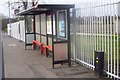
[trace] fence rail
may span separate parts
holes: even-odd
[[[70,28],[72,29],[71,32],[72,52],[75,54],[72,54],[72,55],[74,59],[75,60],[86,66],[91,68],[94,69],[94,51],[96,50],[100,51],[104,51],[105,66],[104,69],[108,75],[108,77],[112,77],[120,79],[120,46],[119,48],[120,44],[120,26],[120,15],[119,11],[120,3],[113,3],[105,5],[91,7],[85,8],[74,9],[72,12],[73,16],[72,14],[73,22],[70,24],[75,28]]]

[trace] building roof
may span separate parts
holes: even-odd
[[[38,5],[31,8],[23,11],[17,14],[18,15],[35,15],[45,13],[49,11],[56,10],[67,9],[74,8],[74,4],[38,4]]]

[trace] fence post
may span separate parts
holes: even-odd
[[[73,22],[73,50],[74,58],[74,62],[76,62],[76,12],[75,8],[73,9],[72,10]]]

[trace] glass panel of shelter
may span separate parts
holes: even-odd
[[[67,27],[67,10],[60,10],[62,11],[58,11],[53,14],[41,14],[40,17],[40,38],[41,44],[42,42],[44,46],[48,46],[47,45],[52,47],[52,55],[53,63],[53,67],[54,69],[54,64],[59,64],[68,63],[68,40],[67,31],[68,33],[67,29],[68,25]],[[53,31],[52,29],[53,27]],[[53,36],[52,34],[53,32]]]
[[[67,22],[66,24],[67,20],[67,11],[65,10],[60,10],[62,11],[58,11],[57,14],[57,35],[58,33],[57,37],[63,39],[67,40]]]
[[[35,27],[36,31],[35,30],[36,33],[36,41],[40,42],[40,15],[36,15],[35,18],[35,23],[36,29]]]
[[[68,38],[67,33],[67,26],[68,28],[67,23],[67,10],[59,10],[61,11],[57,11],[56,20],[57,18],[57,28],[56,26],[57,30],[56,28],[57,32],[56,30],[57,33],[56,38],[57,36],[57,41],[54,41],[54,54],[53,57],[54,55],[53,59],[54,57],[53,62],[54,64],[52,65],[57,64],[69,63],[68,62],[68,40],[67,36]],[[54,69],[54,66],[53,67]]]
[[[41,24],[40,22],[41,30],[40,28],[41,32],[40,30],[41,34],[40,33],[41,37],[41,42],[44,46],[48,43],[46,43],[47,37],[46,39],[47,35],[46,32],[47,34],[46,30],[47,32],[46,28],[47,30],[46,25],[46,15],[45,14],[41,14],[40,17]]]
[[[60,10],[62,11],[57,11],[55,14],[47,15],[47,45],[52,46],[52,55],[53,63],[53,67],[54,69],[54,64],[59,64],[68,63],[68,49],[67,34],[67,10]],[[52,27],[53,29],[53,36],[52,33]],[[54,38],[53,41],[52,43],[52,38]],[[52,18],[53,16],[53,20]]]
[[[25,27],[25,49],[27,49],[27,46],[31,46],[32,44],[33,39],[34,41],[34,37],[35,35],[33,29],[34,24],[32,23],[33,21],[32,17],[33,19],[33,17],[29,15],[30,16],[25,16],[25,25],[24,23]]]
[[[47,36],[48,40],[48,44],[46,45],[52,46],[52,24],[50,23],[52,23],[51,19],[51,15],[47,15],[47,34],[48,38]],[[55,14],[53,14],[53,31],[54,41],[56,41],[56,37],[55,24]]]

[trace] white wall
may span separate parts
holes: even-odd
[[[12,37],[14,38],[25,42],[25,29],[24,20],[21,21],[12,23],[10,24],[12,25],[8,24],[7,25],[7,34]],[[20,29],[20,33],[19,34],[19,29]],[[11,29],[11,33],[10,32]],[[11,28],[10,27],[11,25]],[[20,28],[19,27],[20,25]]]
[[[24,21],[20,21],[20,38],[19,39],[25,42],[25,28]]]
[[[10,32],[11,28],[10,30],[10,26],[11,25],[7,24],[7,34],[10,35]]]

